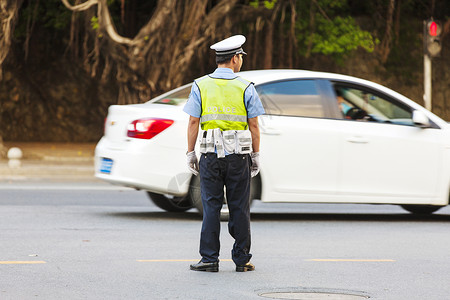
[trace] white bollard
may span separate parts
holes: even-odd
[[[9,149],[7,153],[7,156],[9,160],[8,162],[8,166],[13,169],[15,168],[19,168],[21,167],[21,163],[20,159],[22,158],[23,154],[21,149],[17,147],[13,147]]]

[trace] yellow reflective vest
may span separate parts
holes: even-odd
[[[205,76],[195,81],[200,91],[202,107],[202,111],[200,121],[202,130],[219,128],[223,131],[230,130],[244,130],[248,129],[247,116],[247,112],[244,101],[244,94],[246,89],[252,83],[239,77],[232,79],[219,79]]]

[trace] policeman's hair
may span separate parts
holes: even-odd
[[[230,55],[226,55],[220,56],[216,56],[216,64],[222,64],[230,62],[233,57],[236,55],[234,54]]]

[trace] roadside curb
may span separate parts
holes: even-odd
[[[12,147],[17,147],[22,150],[23,157],[20,161],[20,166],[15,168],[9,168],[7,157],[0,158],[0,181],[5,182],[14,182],[30,180],[73,181],[98,181],[94,176],[94,156],[95,144],[89,143],[72,144],[62,143],[12,143],[8,142],[3,144],[7,151]]]

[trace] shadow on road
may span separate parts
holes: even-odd
[[[330,221],[377,222],[450,222],[450,215],[440,214],[422,215],[418,215],[406,213],[402,214],[374,214],[354,213],[350,214],[338,213],[264,213],[259,212],[255,213],[251,213],[251,218],[252,222],[279,221],[279,222],[296,221]],[[177,220],[194,221],[199,222],[203,218],[194,211],[190,212],[177,213],[160,211],[156,212],[141,212],[122,212],[108,213],[108,215],[114,217],[141,220]]]
[[[202,217],[195,212],[182,212],[180,213],[160,211],[156,212],[145,212],[139,211],[141,212],[126,212],[120,213],[122,212],[107,213],[108,216],[130,219],[141,220],[159,220],[157,219],[166,220],[182,220],[201,221]]]
[[[350,214],[336,213],[275,213],[277,214],[269,213],[252,213],[251,217],[253,222],[264,221],[349,221],[372,222],[443,222],[450,221],[450,215],[439,214],[425,215],[416,215],[407,213],[403,214],[370,214],[354,213]]]

